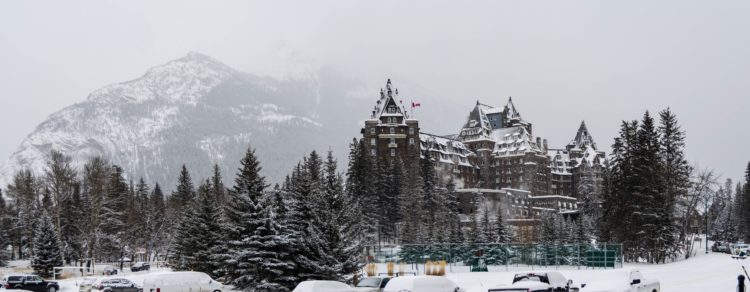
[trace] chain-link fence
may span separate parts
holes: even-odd
[[[405,266],[410,271],[419,273],[420,267],[430,262],[445,261],[448,265],[449,271],[497,271],[547,269],[566,269],[621,268],[623,263],[622,244],[453,244],[426,244],[424,245],[405,245],[389,247],[372,247],[369,260],[375,264],[393,262]]]

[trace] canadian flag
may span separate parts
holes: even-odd
[[[413,108],[420,107],[421,105],[421,103],[420,102],[416,102],[412,101],[411,107]]]

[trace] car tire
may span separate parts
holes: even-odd
[[[223,292],[220,290],[215,290],[212,292]]]

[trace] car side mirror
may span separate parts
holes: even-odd
[[[640,284],[641,282],[641,280],[639,279],[634,279],[633,281],[632,279],[631,285]]]

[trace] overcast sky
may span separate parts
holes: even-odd
[[[385,78],[396,76],[447,98],[466,103],[466,114],[477,99],[501,106],[510,94],[524,118],[534,123],[535,135],[548,137],[551,144],[564,145],[573,137],[580,121],[585,119],[596,141],[607,151],[622,119],[638,119],[646,109],[655,112],[670,106],[687,130],[689,159],[735,180],[741,178],[750,153],[750,1],[470,1],[408,1],[299,1],[236,2],[208,1],[200,3],[184,1],[95,1],[1,1],[0,11],[0,163],[4,162],[38,123],[57,110],[85,99],[88,93],[107,84],[138,78],[148,68],[197,50],[242,71],[279,76],[307,68],[332,67],[374,87],[382,85]],[[422,110],[429,110],[430,104],[423,104]]]

